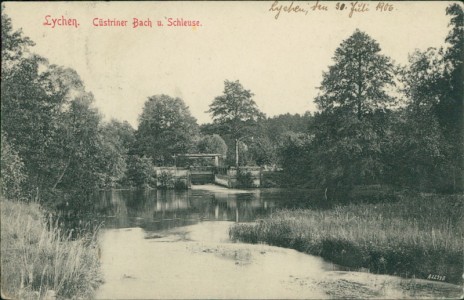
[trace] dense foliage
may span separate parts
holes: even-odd
[[[102,166],[102,157],[107,154],[105,140],[99,132],[101,123],[101,115],[92,107],[93,95],[85,90],[83,83],[75,70],[49,64],[45,58],[30,53],[29,47],[34,44],[19,31],[13,32],[10,19],[6,15],[2,15],[2,77],[1,106],[2,116],[1,120],[2,140],[2,175],[4,170],[13,170],[17,173],[2,178],[7,188],[2,191],[8,197],[18,197],[18,189],[11,186],[21,186],[22,197],[43,199],[56,189],[81,190],[93,189],[102,185],[102,174],[107,173],[106,166]],[[4,158],[3,153],[9,153]],[[15,180],[15,185],[10,181]],[[21,164],[21,168],[15,167]]]
[[[411,53],[408,65],[400,66],[394,64],[375,39],[359,29],[340,43],[333,56],[333,63],[323,75],[319,94],[314,100],[320,109],[317,113],[289,114],[266,118],[254,101],[252,91],[245,89],[239,81],[225,81],[223,93],[212,100],[209,111],[214,122],[199,126],[182,99],[163,95],[149,96],[139,117],[139,125],[136,130],[128,123],[115,120],[106,123],[94,105],[94,97],[75,70],[49,63],[47,59],[32,53],[33,42],[19,31],[13,31],[9,17],[2,14],[2,79],[1,83],[2,191],[7,197],[48,200],[71,190],[85,200],[90,192],[98,188],[131,187],[148,187],[154,184],[154,166],[173,166],[175,155],[189,153],[218,153],[224,156],[226,165],[256,165],[280,172],[283,185],[320,188],[329,192],[350,189],[357,185],[385,184],[418,189],[423,191],[456,192],[463,190],[464,159],[463,106],[463,10],[459,4],[451,4],[445,12],[450,16],[449,33],[442,47]]]
[[[236,82],[226,81],[225,95],[215,98],[210,108],[214,122],[200,127],[204,134],[220,134],[230,146],[242,136],[248,135],[254,138],[240,140],[244,147],[241,164],[254,164],[281,171],[281,185],[320,188],[326,191],[326,196],[343,194],[358,185],[390,185],[432,192],[458,192],[463,190],[464,161],[463,102],[463,45],[464,19],[462,6],[454,4],[447,7],[446,14],[450,16],[449,33],[442,48],[411,52],[408,65],[396,65],[381,49],[381,45],[366,33],[358,30],[341,43],[335,51],[332,65],[324,72],[319,94],[314,100],[320,110],[314,114],[294,115],[287,114],[269,118],[255,118],[253,123],[241,118],[235,105],[242,100],[243,115],[259,115],[253,108],[255,104],[249,101],[253,95],[251,91],[245,90]],[[228,157],[235,155],[229,150]],[[246,124],[254,124],[247,128]]]
[[[272,140],[273,150],[277,153],[275,162],[283,168],[282,176],[285,185],[296,185],[324,189],[329,196],[349,191],[356,185],[385,184],[432,192],[458,192],[463,190],[464,147],[462,86],[463,12],[461,6],[455,4],[448,7],[446,13],[451,16],[450,29],[446,46],[438,49],[430,48],[423,52],[417,50],[410,55],[409,65],[396,67],[387,56],[381,52],[380,45],[365,33],[357,30],[335,50],[334,64],[324,73],[319,95],[315,100],[321,109],[313,115],[306,115],[305,126],[295,126],[300,116],[286,116],[285,124],[292,124],[294,128],[284,131],[284,126],[275,125],[283,116],[268,120],[261,125],[268,129],[261,131],[265,138]]]
[[[177,154],[189,153],[194,149],[198,133],[198,126],[194,117],[192,117],[188,108],[182,99],[178,98],[173,98],[166,95],[157,95],[148,98],[146,102],[142,113],[139,118],[139,126],[136,135],[137,150],[140,154],[154,158],[155,163],[159,165],[171,165],[174,161],[173,156]]]
[[[227,145],[224,140],[221,136],[217,134],[212,134],[214,135],[205,135],[201,137],[198,143],[197,148],[199,149],[197,149],[199,153],[218,154],[223,155],[221,156],[226,156],[228,148]]]
[[[314,100],[323,111],[331,112],[336,108],[355,113],[358,119],[377,110],[386,108],[388,103],[393,101],[393,98],[386,93],[386,89],[389,85],[393,85],[393,66],[388,57],[384,55],[380,54],[381,49],[378,43],[365,33],[358,30],[356,30],[350,37],[342,42],[339,48],[336,49],[333,59],[335,64],[329,67],[329,71],[323,73],[323,80],[320,88],[323,93]]]
[[[250,90],[246,90],[239,81],[230,81],[226,80],[224,83],[224,90],[222,95],[216,97],[212,102],[208,111],[212,116],[215,132],[225,137],[229,149],[234,149],[234,152],[229,151],[227,156],[234,159],[229,159],[228,163],[237,165],[246,163],[243,155],[241,159],[239,153],[245,153],[239,148],[247,149],[245,144],[240,145],[243,139],[248,138],[252,138],[257,128],[258,122],[265,116],[258,108],[254,100],[252,99],[254,95]]]
[[[211,113],[214,123],[220,125],[225,133],[229,134],[236,139],[252,132],[256,123],[263,115],[256,106],[256,104],[252,98],[254,95],[250,90],[246,90],[239,81],[231,81],[225,80],[223,95],[216,97],[210,105],[209,113]]]
[[[1,199],[35,201],[54,208],[79,208],[90,203],[94,190],[104,188],[147,188],[155,186],[155,166],[173,166],[179,153],[217,153],[225,156],[226,166],[258,165],[272,174],[269,185],[308,187],[318,192],[320,200],[335,200],[342,202],[366,198],[353,192],[360,187],[374,188],[376,197],[388,199],[381,205],[348,205],[325,212],[279,212],[275,217],[255,225],[240,225],[233,229],[232,236],[245,240],[291,247],[323,256],[336,262],[345,255],[352,256],[354,267],[368,267],[379,272],[393,273],[399,270],[423,275],[444,268],[450,269],[451,281],[456,283],[463,271],[454,268],[462,264],[462,244],[459,239],[463,198],[423,196],[395,202],[377,190],[412,189],[424,192],[459,193],[464,191],[464,110],[463,106],[464,62],[464,14],[462,6],[456,3],[449,6],[445,13],[450,17],[449,32],[441,47],[411,53],[407,66],[395,65],[375,39],[359,29],[340,43],[333,56],[333,63],[323,75],[319,94],[314,100],[320,110],[315,113],[289,114],[266,118],[254,101],[252,91],[245,89],[239,81],[225,81],[223,93],[212,100],[209,109],[213,122],[199,126],[182,99],[165,95],[155,95],[147,98],[136,129],[128,123],[115,120],[106,122],[94,105],[95,99],[75,70],[56,65],[31,51],[34,43],[19,30],[14,32],[11,19],[2,12],[1,113]],[[60,297],[71,298],[65,291],[80,293],[86,299],[97,285],[97,249],[80,241],[72,241],[37,217],[33,223],[26,220],[39,211],[36,204],[30,205],[5,200],[7,212],[2,205],[2,218],[8,218],[1,234],[12,240],[2,244],[2,265],[9,267],[13,287],[24,286],[32,292],[37,286],[42,294],[53,287]],[[188,184],[175,178],[168,172],[161,172],[157,181],[163,188],[186,188]],[[253,187],[251,173],[238,169],[238,186]],[[8,251],[3,244],[21,247],[22,251]],[[40,258],[36,265],[23,264],[32,258]],[[70,266],[77,256],[83,264]],[[20,213],[28,207],[33,208],[25,217]],[[46,269],[47,262],[53,262],[56,267]],[[66,282],[69,286],[54,286]],[[22,278],[28,271],[29,279]]]
[[[2,147],[1,166],[2,178],[1,183],[2,193],[6,198],[13,199],[38,200],[54,207],[64,204],[76,207],[87,202],[95,189],[142,185],[151,180],[144,178],[152,176],[153,170],[147,176],[145,168],[139,168],[141,160],[144,166],[144,158],[134,158],[135,131],[128,123],[115,120],[104,122],[101,115],[94,106],[94,96],[87,90],[79,75],[72,69],[50,64],[46,58],[34,54],[30,48],[35,44],[19,30],[13,31],[10,18],[2,13],[2,30],[1,133]]]

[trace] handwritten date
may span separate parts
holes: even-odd
[[[356,14],[369,13],[367,12],[373,11],[379,13],[384,13],[393,12],[395,8],[392,3],[382,1],[369,3],[364,1],[341,2],[333,3],[322,1],[318,1],[306,3],[299,2],[296,5],[294,1],[282,4],[278,1],[274,1],[268,11],[274,14],[274,17],[277,21],[282,14],[303,15],[308,15],[308,13],[322,12],[326,12],[332,9],[343,12],[346,11],[350,19]]]

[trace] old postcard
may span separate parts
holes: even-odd
[[[461,1],[270,1],[18,2],[2,2],[1,183],[1,297],[13,299],[197,299],[460,298],[463,294],[464,163],[463,56],[464,11]]]

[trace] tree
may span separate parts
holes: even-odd
[[[134,147],[135,141],[135,131],[133,127],[126,121],[119,121],[115,119],[111,119],[110,122],[104,125],[105,131],[104,135],[110,135],[114,138],[118,140],[126,153],[127,154]]]
[[[413,110],[408,107],[397,112],[392,119],[391,125],[391,129],[384,145],[385,178],[385,183],[391,183],[396,185],[412,187],[424,191],[430,191],[443,186],[443,181],[447,181],[449,171],[445,171],[446,154],[448,146],[441,131],[437,118],[430,109]]]
[[[258,165],[276,165],[288,159],[282,156],[288,152],[282,150],[288,146],[289,136],[295,136],[299,134],[303,136],[308,134],[308,130],[313,118],[310,112],[306,112],[304,115],[296,114],[292,115],[288,113],[268,118],[260,122],[260,134],[254,140],[250,147],[257,164]]]
[[[188,108],[181,98],[175,98],[165,95],[157,95],[149,97],[144,106],[142,114],[139,117],[139,126],[136,135],[136,142],[138,150],[140,156],[144,156],[151,157],[157,165],[162,165],[171,164],[174,162],[173,155],[187,153],[192,150],[195,146],[199,130],[196,120],[190,113]]]
[[[126,172],[127,179],[130,185],[141,188],[147,187],[154,183],[154,178],[155,174],[154,170],[154,166],[151,158],[145,157],[141,157],[137,155],[129,155],[127,163],[127,174]]]
[[[110,188],[122,185],[123,186],[130,184],[126,175],[130,157],[135,141],[134,128],[126,121],[123,122],[113,119],[99,127],[99,144],[101,154],[102,154],[99,162],[102,168],[101,180],[102,186]]]
[[[319,185],[327,186],[340,186],[349,187],[356,184],[371,184],[381,181],[383,172],[382,145],[385,140],[390,112],[388,107],[395,99],[387,94],[387,88],[393,86],[393,66],[388,57],[380,54],[380,47],[378,43],[363,32],[356,30],[353,35],[341,43],[340,47],[336,49],[334,59],[335,65],[329,67],[329,71],[323,74],[323,80],[320,88],[323,93],[315,100],[322,112],[316,115],[312,128],[314,135],[314,156],[318,158],[313,176],[320,179]]]
[[[101,147],[100,127],[101,117],[97,110],[92,107],[94,100],[92,93],[84,93],[72,101],[69,108],[62,117],[67,120],[61,125],[59,145],[61,144],[61,154],[65,163],[58,179],[53,186],[70,190],[77,189],[89,191],[101,185],[104,174],[107,167],[104,163],[102,157],[108,155],[105,151],[109,150]]]
[[[356,113],[359,120],[365,115],[372,112],[377,109],[383,109],[394,100],[386,92],[386,88],[394,85],[393,78],[393,66],[389,58],[379,53],[381,50],[379,44],[365,33],[357,30],[350,37],[342,42],[339,48],[336,49],[333,59],[336,63],[328,68],[330,71],[323,73],[323,80],[320,89],[323,93],[317,97],[315,101],[321,110],[331,110],[335,107],[340,107],[345,108]]]
[[[400,81],[403,85],[401,90],[406,99],[405,101],[411,111],[417,112],[422,111],[433,111],[442,99],[446,96],[447,84],[445,79],[446,65],[444,57],[443,49],[430,48],[423,52],[417,50],[409,56],[409,66],[401,68],[400,75]]]
[[[286,185],[307,185],[311,177],[310,175],[312,171],[311,166],[311,157],[312,137],[307,134],[299,132],[287,131],[280,136],[281,141],[278,148],[278,153],[279,161],[283,168],[283,178]]]
[[[212,114],[213,122],[221,127],[224,134],[229,135],[235,142],[235,156],[236,166],[238,166],[238,145],[240,140],[251,134],[254,127],[255,127],[257,120],[264,117],[263,113],[259,111],[255,102],[252,98],[255,95],[243,87],[238,80],[233,82],[226,80],[224,83],[225,87],[224,88],[223,95],[216,97],[210,105],[210,109],[206,112]]]
[[[463,121],[464,115],[462,95],[463,91],[463,77],[464,15],[461,5],[453,4],[447,8],[446,13],[451,16],[450,31],[446,39],[449,48],[430,48],[423,52],[417,50],[409,57],[409,65],[401,69],[401,81],[406,104],[405,122],[394,127],[398,130],[397,137],[401,139],[393,150],[404,149],[403,154],[409,153],[408,160],[397,169],[409,168],[403,172],[423,179],[418,186],[422,188],[435,188],[445,191],[455,191],[462,190],[464,159]],[[415,144],[418,148],[412,151],[405,146]],[[415,127],[427,126],[425,131]]]
[[[214,135],[208,135],[201,137],[198,143],[198,150],[200,153],[219,154],[220,154],[224,156],[227,154],[227,150],[228,148],[224,140],[217,134],[212,134]]]
[[[127,168],[127,163],[129,150],[133,142],[134,135],[132,127],[126,122],[123,123],[113,119],[108,123],[100,125],[98,145],[100,147],[101,155],[99,163],[104,171],[101,176],[101,182],[103,187],[108,187],[110,188],[115,187],[121,182],[125,175]]]
[[[29,52],[29,47],[34,46],[34,42],[27,37],[24,37],[21,30],[13,31],[11,23],[11,19],[4,13],[3,5],[2,4],[1,27],[1,37],[2,35],[1,44],[2,66],[2,79],[7,75],[9,69],[17,62],[22,58],[25,53]]]
[[[327,187],[350,187],[354,185],[378,183],[381,179],[381,175],[383,170],[382,155],[382,148],[383,136],[381,127],[376,126],[376,123],[385,123],[385,116],[374,116],[382,120],[376,122],[373,116],[368,119],[359,120],[356,116],[349,112],[339,109],[332,112],[324,112],[316,114],[313,131],[314,133],[314,144],[313,157],[316,162],[317,167],[314,171],[313,175],[318,184]]]
[[[19,31],[13,32],[10,19],[2,14],[2,73],[1,108],[2,146],[5,142],[5,150],[9,155],[3,165],[6,175],[10,165],[17,165],[18,171],[28,180],[20,180],[23,194],[28,194],[39,200],[55,201],[71,200],[72,194],[87,195],[95,188],[102,185],[106,178],[114,178],[120,170],[116,167],[118,160],[118,153],[100,133],[101,115],[92,106],[94,99],[92,94],[86,91],[83,83],[76,71],[71,69],[49,64],[46,58],[29,53],[28,47],[34,44]],[[83,198],[77,197],[72,199],[78,205]]]
[[[2,110],[2,129],[10,138],[10,142],[24,162],[29,188],[38,191],[49,186],[56,177],[60,170],[52,170],[59,165],[58,159],[52,151],[57,150],[56,141],[61,137],[59,133],[61,122],[61,116],[66,100],[66,92],[57,86],[57,82],[53,76],[54,67],[49,65],[45,58],[32,55],[26,58],[21,58],[8,70],[7,75],[2,80],[1,102]],[[45,70],[40,73],[40,69]]]
[[[456,4],[456,3],[449,6],[446,10],[446,14],[451,16],[449,27],[451,27],[448,35],[445,41],[450,45],[446,50],[444,57],[447,63],[446,75],[449,80],[449,97],[448,102],[451,102],[444,107],[450,111],[443,112],[445,114],[452,113],[451,126],[462,129],[462,125],[463,117],[463,103],[462,99],[464,80],[463,66],[464,62],[464,13],[462,5]]]
[[[442,100],[437,107],[437,111],[440,123],[443,127],[445,137],[451,147],[449,157],[451,173],[453,174],[453,191],[464,190],[464,101],[463,101],[464,87],[464,13],[462,5],[456,3],[449,6],[446,10],[446,14],[451,16],[450,25],[450,31],[446,39],[446,41],[450,46],[445,53],[445,59],[449,67],[446,71],[445,76],[449,85],[447,89],[448,92],[447,97]]]
[[[281,136],[288,132],[301,133],[307,133],[309,126],[312,121],[312,117],[310,112],[307,112],[303,115],[296,114],[292,115],[288,113],[284,114],[265,119],[263,126],[267,136],[273,143],[277,144],[281,142]]]
[[[1,120],[2,142],[2,191],[9,197],[20,197],[31,196],[40,201],[45,201],[53,206],[69,202],[70,207],[78,207],[90,198],[90,194],[98,187],[113,187],[122,179],[127,167],[127,156],[134,143],[134,133],[129,124],[112,121],[107,125],[102,125],[102,118],[97,109],[93,107],[94,99],[93,94],[87,91],[80,77],[75,70],[50,64],[46,58],[30,53],[28,47],[33,45],[32,41],[22,35],[21,31],[13,32],[10,19],[2,13],[2,57],[1,106],[2,116]],[[142,167],[148,165],[142,162]]]
[[[250,151],[254,160],[258,166],[271,165],[275,165],[277,162],[277,155],[276,151],[277,151],[275,146],[269,138],[269,137],[264,135],[256,138],[250,146]]]

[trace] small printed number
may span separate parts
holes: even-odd
[[[429,274],[427,278],[428,279],[434,280],[445,281],[446,277],[446,276],[431,274]]]

